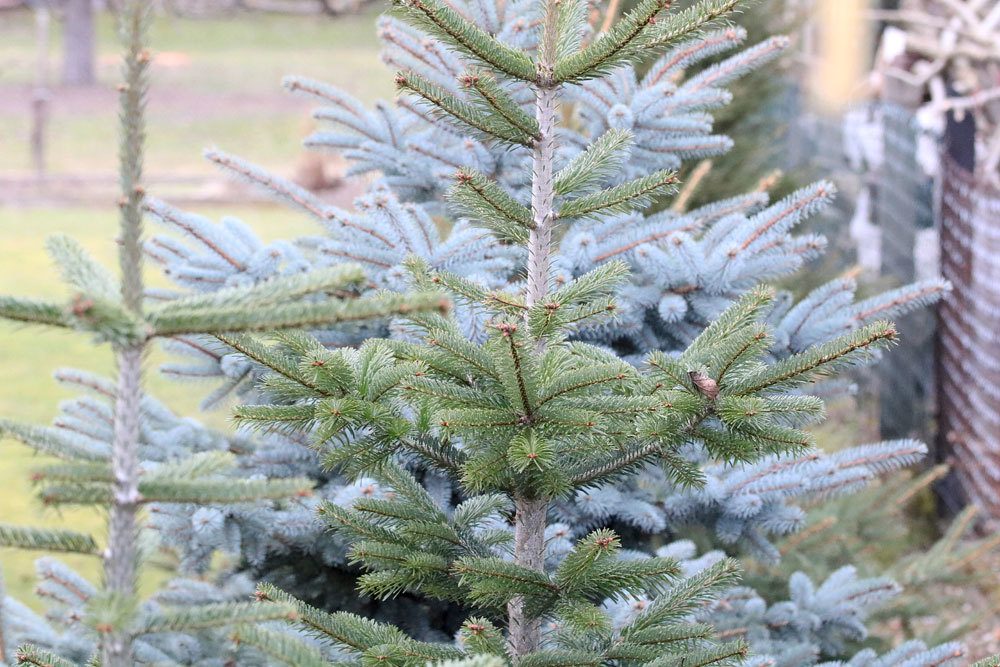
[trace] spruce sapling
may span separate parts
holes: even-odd
[[[124,82],[119,86],[121,127],[119,148],[120,218],[118,243],[120,279],[91,259],[77,242],[63,235],[51,238],[47,246],[73,296],[67,304],[16,297],[0,296],[0,317],[11,321],[82,331],[113,347],[118,381],[106,384],[94,378],[82,382],[114,403],[108,442],[101,442],[95,430],[43,429],[0,420],[0,433],[17,438],[63,462],[42,466],[37,476],[43,501],[51,505],[94,505],[108,508],[108,530],[103,550],[91,535],[70,530],[0,524],[0,545],[36,550],[85,554],[103,558],[104,581],[99,591],[60,564],[49,580],[74,593],[85,614],[64,619],[69,630],[64,637],[27,610],[0,596],[0,659],[26,664],[73,665],[61,652],[109,667],[129,667],[137,663],[171,659],[170,650],[188,651],[172,641],[180,633],[223,627],[236,618],[249,622],[286,618],[289,608],[261,614],[258,607],[226,602],[189,609],[142,605],[137,594],[142,507],[151,504],[216,504],[252,502],[309,493],[309,480],[225,480],[221,474],[233,461],[208,455],[185,461],[168,460],[154,470],[141,464],[140,443],[148,431],[151,406],[142,389],[143,361],[149,343],[158,337],[193,333],[238,335],[245,331],[274,330],[357,321],[448,306],[434,294],[357,298],[351,289],[363,278],[358,266],[343,266],[317,273],[292,275],[204,296],[183,298],[152,306],[146,303],[142,271],[144,250],[143,238],[145,102],[151,56],[144,43],[151,13],[148,3],[131,0],[121,10],[121,36],[124,47]],[[40,643],[13,649],[6,639],[14,635]],[[12,608],[19,613],[9,622],[8,613]]]
[[[896,331],[888,322],[873,322],[776,362],[769,358],[773,330],[764,323],[775,295],[764,287],[750,290],[702,332],[678,358],[654,353],[639,370],[606,349],[568,340],[580,326],[614,315],[614,292],[627,277],[627,265],[613,261],[557,286],[552,265],[554,236],[568,221],[620,213],[670,192],[675,180],[670,172],[655,172],[603,188],[581,191],[568,184],[603,182],[594,172],[607,160],[586,152],[561,175],[555,170],[559,93],[566,81],[583,81],[715,17],[721,5],[709,2],[661,21],[662,4],[643,2],[616,27],[584,48],[574,43],[583,13],[570,2],[543,2],[541,36],[533,65],[442,3],[421,0],[402,4],[407,17],[491,71],[494,79],[516,79],[528,85],[534,96],[534,118],[520,117],[499,86],[484,85],[494,103],[473,109],[411,71],[397,76],[398,86],[441,114],[499,143],[531,146],[530,204],[521,208],[484,175],[467,169],[457,173],[452,197],[483,216],[485,225],[526,246],[525,280],[513,289],[493,290],[413,257],[405,264],[419,290],[440,289],[460,306],[486,313],[485,341],[469,340],[454,317],[430,314],[407,318],[409,335],[396,340],[368,339],[356,349],[329,350],[307,336],[287,343],[300,367],[313,369],[307,378],[265,376],[259,392],[271,401],[238,407],[240,422],[266,430],[307,427],[328,468],[379,481],[388,495],[359,497],[351,506],[323,504],[324,520],[353,543],[351,557],[368,571],[359,581],[362,592],[383,599],[411,591],[483,611],[463,624],[461,646],[418,641],[389,626],[344,613],[331,614],[307,607],[269,584],[259,587],[260,600],[296,604],[305,624],[360,661],[412,665],[484,654],[518,665],[651,664],[737,664],[748,650],[743,642],[714,643],[711,629],[692,623],[688,615],[733,581],[735,563],[725,559],[682,581],[674,558],[621,559],[619,536],[603,527],[584,537],[556,564],[546,557],[546,530],[554,501],[620,478],[655,460],[679,486],[697,487],[705,483],[701,469],[681,454],[689,440],[701,441],[713,458],[727,465],[804,451],[812,440],[798,427],[821,412],[821,403],[811,397],[775,395],[830,373],[895,340]],[[407,467],[415,462],[450,478],[464,499],[451,513],[439,506]],[[649,608],[614,627],[604,603],[640,595],[655,596]],[[266,345],[242,346],[254,362],[272,369],[281,363]],[[275,656],[276,639],[252,629],[237,636]],[[761,234],[742,240],[749,248]]]

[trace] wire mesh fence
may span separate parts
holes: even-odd
[[[888,289],[936,274],[934,184],[920,165],[923,135],[910,108],[879,102],[850,108],[842,117],[800,115],[790,136],[790,155],[836,183],[839,194],[827,217],[826,228],[817,229],[830,237],[830,268],[842,272],[855,266],[871,289]],[[932,420],[934,392],[933,340],[935,325],[934,312],[923,310],[903,316],[898,322],[903,341],[871,371],[859,373],[860,399],[878,401],[871,411],[878,415],[878,429],[885,438],[915,437],[933,440]]]
[[[927,232],[934,232],[933,180],[922,169],[918,159],[920,132],[913,114],[908,108],[884,103],[880,108],[883,148],[883,158],[874,176],[874,218],[881,232],[881,274],[890,286],[902,285],[937,272],[926,252]],[[935,318],[933,312],[921,308],[898,319],[897,324],[901,333],[901,342],[879,367],[879,399],[880,431],[884,438],[910,437],[929,438],[934,383],[933,344]]]
[[[940,307],[938,357],[940,418],[939,427],[939,445],[942,452],[951,458],[955,473],[953,483],[945,498],[955,504],[964,500],[976,502],[995,518],[1000,518],[1000,192],[989,186],[956,160],[946,155],[943,159],[941,209],[941,262],[943,275],[952,282],[953,292]]]
[[[975,158],[969,140],[958,146],[952,129],[936,144],[920,128],[910,107],[881,102],[850,110],[844,118],[797,121],[789,152],[834,179],[842,191],[834,214],[841,241],[831,244],[841,266],[858,262],[877,286],[889,288],[940,273],[953,284],[953,291],[936,310],[923,309],[898,319],[902,342],[869,374],[861,376],[861,399],[876,398],[881,436],[886,438],[917,437],[936,444],[935,459],[952,464],[954,474],[938,489],[946,511],[955,511],[969,501],[980,505],[993,519],[1000,519],[1000,192],[970,171]],[[936,178],[928,176],[924,168],[928,154],[939,160]],[[850,244],[842,244],[844,219],[851,219]]]

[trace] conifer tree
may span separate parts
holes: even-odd
[[[422,0],[400,6],[406,18],[476,65],[457,78],[463,91],[408,69],[396,77],[414,113],[442,118],[459,132],[528,160],[530,178],[513,184],[468,165],[452,172],[448,199],[462,214],[484,226],[506,245],[524,247],[524,279],[495,289],[426,261],[430,247],[398,264],[420,289],[440,289],[457,303],[454,316],[420,315],[395,324],[395,339],[368,338],[356,348],[329,349],[316,339],[282,337],[280,351],[253,339],[225,340],[258,370],[238,377],[259,379],[258,401],[238,408],[240,422],[269,431],[308,432],[327,469],[372,482],[352,503],[324,502],[320,509],[325,521],[351,543],[350,557],[368,571],[359,581],[362,592],[381,598],[416,592],[469,609],[457,646],[415,639],[386,624],[308,607],[268,583],[257,589],[260,601],[296,604],[304,627],[336,646],[349,662],[409,665],[469,658],[467,664],[728,664],[743,660],[746,644],[713,642],[713,631],[694,622],[712,596],[724,596],[711,617],[760,627],[775,655],[753,664],[805,664],[840,650],[844,640],[863,635],[863,609],[895,592],[888,580],[858,580],[848,568],[816,588],[805,576],[793,577],[793,600],[762,615],[758,603],[731,585],[735,565],[722,557],[694,564],[688,545],[673,545],[658,557],[622,557],[618,535],[600,527],[553,554],[548,518],[564,500],[604,488],[655,461],[665,483],[712,511],[705,470],[690,443],[725,469],[739,469],[731,489],[760,491],[730,498],[718,529],[738,538],[764,505],[770,508],[750,533],[765,552],[768,545],[759,528],[780,533],[793,529],[795,517],[779,510],[786,496],[775,483],[775,500],[762,500],[771,482],[792,476],[798,493],[816,456],[802,427],[822,411],[818,399],[788,391],[855,360],[896,337],[889,323],[869,320],[877,313],[933,298],[941,284],[916,286],[866,304],[849,305],[854,286],[842,281],[825,287],[794,309],[775,306],[773,293],[746,284],[794,269],[819,243],[810,237],[788,249],[787,230],[831,194],[822,183],[750,218],[726,217],[758,206],[753,196],[696,213],[694,220],[661,219],[623,240],[630,211],[668,193],[677,179],[669,168],[645,170],[623,154],[636,139],[630,132],[604,131],[587,149],[560,156],[559,104],[562,91],[592,81],[725,14],[736,3],[706,2],[676,15],[660,3],[641,3],[607,33],[584,43],[584,6],[560,1],[519,7],[542,27],[530,57],[465,19],[450,5]],[[701,332],[684,324],[687,290],[659,310],[663,321],[677,324],[666,347],[684,346],[680,356],[652,352],[637,369],[606,348],[571,340],[602,329],[593,325],[617,314],[628,267],[605,253],[587,269],[563,266],[553,247],[578,231],[651,252],[649,233],[663,237],[716,221],[707,241],[755,262],[726,276],[732,287],[710,289],[695,322],[738,298]],[[820,495],[858,487],[879,470],[919,458],[922,445],[890,442],[817,464]],[[320,217],[395,248],[374,223],[349,217],[231,157],[217,154],[211,158]],[[379,111],[385,132],[373,131],[353,105],[311,83],[292,82],[336,102],[328,115],[373,139],[355,154],[385,169],[389,152],[375,153],[373,144],[400,139],[386,110]],[[323,664],[323,649],[250,626],[236,632],[238,639],[291,664]],[[361,203],[370,217],[384,216],[407,241],[406,215],[384,188]],[[375,252],[359,253],[353,238],[314,245],[337,257],[359,255],[397,281],[401,272]],[[441,505],[414,472],[448,477],[460,501],[454,508]],[[927,665],[962,656],[956,644],[925,651],[909,645],[905,657]],[[441,186],[411,173],[385,179],[417,198]],[[697,292],[705,282],[684,237],[676,244]],[[617,601],[647,601],[615,614]],[[164,220],[183,219],[164,207]],[[447,59],[440,46],[426,50]],[[864,653],[855,664],[877,659]]]
[[[287,498],[310,491],[308,479],[267,480],[232,478],[232,460],[220,452],[160,458],[158,467],[142,464],[142,447],[155,423],[166,411],[142,394],[143,361],[148,344],[158,337],[188,333],[268,331],[365,319],[443,306],[440,298],[432,294],[356,299],[348,292],[363,278],[359,268],[350,266],[265,281],[255,285],[149,307],[144,296],[142,207],[146,195],[142,181],[147,75],[151,56],[144,43],[150,12],[146,2],[131,0],[120,13],[124,51],[123,82],[120,87],[120,175],[119,278],[90,258],[79,244],[68,236],[52,237],[47,246],[72,294],[68,304],[9,296],[0,297],[0,317],[14,322],[76,330],[113,347],[118,379],[113,383],[82,374],[69,374],[72,381],[110,400],[114,410],[104,411],[100,403],[76,403],[104,422],[103,429],[79,420],[79,412],[59,428],[46,429],[0,420],[0,434],[17,438],[60,462],[42,466],[36,473],[42,499],[47,505],[88,505],[108,508],[108,529],[103,548],[93,536],[78,531],[0,524],[0,546],[91,555],[103,559],[103,585],[99,590],[61,564],[42,561],[43,595],[58,600],[73,598],[82,615],[72,605],[57,623],[67,630],[64,634],[0,594],[0,662],[34,665],[69,665],[77,661],[114,667],[178,661],[191,651],[177,635],[223,627],[237,617],[242,623],[285,618],[294,611],[289,607],[266,611],[240,603],[222,602],[193,609],[137,599],[137,580],[142,548],[140,510],[148,505],[241,503]],[[15,639],[33,642],[15,649]]]
[[[217,588],[203,582],[181,581],[157,601],[198,607],[163,634],[136,636],[143,663],[177,659],[179,644],[204,661],[235,654],[239,664],[509,664],[727,664],[753,653],[743,664],[804,665],[844,655],[848,642],[865,636],[864,617],[897,590],[893,582],[844,569],[819,582],[793,575],[789,600],[770,600],[734,583],[735,564],[718,550],[698,555],[692,542],[678,539],[690,524],[711,527],[719,544],[774,559],[773,539],[800,529],[804,514],[793,502],[855,491],[877,475],[920,459],[923,445],[903,440],[821,456],[801,428],[819,416],[820,402],[801,393],[800,381],[861,358],[895,334],[880,318],[933,300],[945,287],[934,280],[853,304],[854,284],[835,280],[796,304],[755,284],[787,275],[822,248],[822,238],[789,232],[833,194],[820,183],[770,207],[760,191],[699,208],[646,215],[635,211],[670,192],[681,160],[724,152],[730,142],[712,133],[709,111],[729,99],[724,85],[771,58],[785,43],[774,37],[685,79],[687,67],[740,44],[741,29],[710,26],[737,3],[709,0],[679,12],[655,3],[640,4],[602,36],[587,28],[581,4],[531,1],[439,3],[400,6],[409,22],[386,18],[379,26],[402,91],[399,113],[382,104],[371,113],[339,91],[296,78],[288,85],[328,104],[317,115],[347,130],[317,134],[311,145],[346,149],[356,171],[380,171],[380,179],[349,213],[232,156],[212,151],[210,160],[321,221],[326,236],[265,246],[239,221],[210,222],[149,198],[143,204],[153,219],[187,236],[188,244],[158,235],[145,248],[189,294],[150,293],[166,311],[189,304],[223,312],[201,328],[163,329],[168,345],[198,360],[166,368],[175,377],[223,377],[208,403],[242,390],[241,422],[262,429],[261,436],[228,438],[199,429],[147,401],[146,467],[167,442],[173,456],[222,448],[235,454],[235,469],[212,481],[215,495],[177,495],[151,506],[151,520],[190,572],[203,573],[216,549],[241,554],[250,572],[322,599],[327,608],[361,608],[405,622],[410,635],[384,622],[307,606],[270,582],[259,585],[255,610],[219,606],[246,581],[239,573]],[[289,308],[332,308],[343,316],[259,321],[233,296],[252,283]],[[300,289],[316,274],[343,270],[344,260],[360,264],[365,285],[395,294],[340,302],[344,289]],[[309,474],[314,495],[275,503],[227,493],[239,474],[302,489],[301,474]],[[961,656],[956,643],[930,649],[912,644],[884,657],[859,653],[850,664],[954,664]],[[316,567],[349,573],[347,560],[363,566],[362,591],[379,598],[437,598],[447,621],[423,619],[429,607],[391,602],[360,605],[347,577],[312,577]],[[72,404],[52,430],[22,431],[31,442],[62,442],[71,426],[94,427]],[[675,538],[652,557],[642,540],[625,542],[610,526]],[[438,306],[442,293],[455,303],[449,314],[374,319],[418,305]],[[270,341],[239,333],[253,319],[259,332],[281,327],[314,329],[316,339],[289,331]],[[28,637],[46,637],[43,623],[9,604]],[[236,648],[200,630],[218,624],[235,621]],[[640,80],[632,62],[670,46]],[[542,29],[560,36],[547,68]],[[412,285],[436,292],[416,299],[397,295]],[[430,214],[453,216],[445,239]],[[289,615],[295,622],[263,625],[241,622]],[[72,599],[60,612],[72,618],[88,605]],[[447,642],[453,616],[461,617],[458,644]],[[283,575],[272,564],[275,556],[289,559]]]

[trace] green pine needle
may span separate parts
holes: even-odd
[[[0,318],[22,323],[47,325],[70,329],[72,323],[61,305],[54,303],[25,298],[6,296],[0,296]]]
[[[525,53],[502,42],[463,17],[441,0],[394,0],[394,5],[402,9],[404,17],[417,27],[426,30],[452,48],[515,79],[531,82],[536,79],[536,68],[534,63]]]
[[[232,640],[238,644],[246,644],[255,648],[269,658],[269,664],[282,664],[291,667],[328,667],[339,663],[328,661],[317,647],[292,634],[248,624],[238,626],[230,635]]]
[[[407,314],[422,310],[448,310],[449,304],[439,294],[393,294],[347,301],[332,299],[315,302],[296,302],[268,305],[254,310],[241,306],[231,306],[193,309],[166,313],[151,313],[149,319],[156,335],[165,336],[205,333],[273,331],[279,329],[295,329],[321,327]]]
[[[676,191],[678,180],[676,172],[672,170],[662,170],[651,174],[601,191],[564,202],[558,213],[558,218],[581,218],[630,212],[650,205],[656,198]]]
[[[401,72],[396,75],[395,81],[398,91],[412,94],[423,100],[445,119],[454,119],[462,129],[471,129],[489,140],[499,140],[513,145],[531,146],[535,140],[532,134],[513,124],[503,116],[483,110],[478,106],[452,95],[440,87],[433,84],[412,72]]]
[[[657,16],[670,4],[669,0],[641,0],[635,7],[614,24],[608,32],[603,34],[583,49],[559,59],[554,67],[554,79],[559,82],[574,82],[597,77],[620,65],[630,62],[641,54],[646,42],[644,38],[653,28]]]
[[[64,234],[58,234],[48,238],[46,242],[47,249],[63,279],[75,291],[91,297],[113,302],[120,300],[120,288],[116,279],[107,269],[99,264],[91,257],[77,240]]]
[[[39,648],[33,645],[25,644],[17,648],[15,655],[16,664],[28,667],[80,667],[72,661],[63,658],[54,653]]]
[[[535,227],[530,211],[508,194],[495,182],[470,168],[457,171],[455,184],[448,193],[447,197],[459,215],[475,220],[495,233],[500,240],[524,245],[527,241],[530,229]]]
[[[617,128],[611,128],[599,137],[584,151],[577,156],[555,176],[555,192],[561,195],[578,195],[599,186],[604,182],[614,176],[628,158],[634,137],[631,131]]]
[[[107,461],[107,455],[99,450],[93,449],[74,441],[64,433],[57,429],[24,424],[0,418],[0,435],[17,440],[38,452],[46,455],[69,461]]]
[[[5,524],[0,524],[0,546],[11,547],[22,549],[94,555],[98,553],[98,546],[91,535],[66,530],[38,528]]]
[[[169,632],[189,632],[242,624],[261,623],[271,621],[296,620],[298,616],[294,606],[286,603],[265,605],[252,602],[241,603],[226,602],[168,609],[151,614],[142,618],[134,629],[135,635],[153,634]]]
[[[248,287],[236,287],[223,289],[213,292],[182,297],[151,308],[152,312],[159,315],[204,309],[242,307],[249,309],[285,303],[316,294],[332,293],[346,288],[358,286],[364,279],[364,271],[358,265],[346,264],[330,268],[322,268],[286,276],[276,276]]]
[[[474,93],[474,99],[479,102],[486,112],[497,115],[509,124],[537,141],[539,137],[539,131],[538,124],[535,118],[525,112],[521,107],[497,81],[492,75],[484,71],[471,71],[461,76],[459,80],[464,87]]]

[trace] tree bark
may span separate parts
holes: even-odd
[[[542,300],[548,292],[551,268],[552,227],[554,220],[554,179],[553,168],[555,149],[555,134],[557,95],[554,87],[540,87],[536,92],[536,119],[538,123],[540,136],[533,150],[532,199],[532,212],[534,227],[530,232],[528,248],[526,304],[529,308]]]
[[[531,208],[534,226],[529,236],[525,301],[528,308],[543,301],[550,288],[552,228],[554,224],[554,167],[558,96],[558,85],[553,80],[553,69],[556,57],[557,22],[559,0],[547,0],[538,64],[538,81],[535,87],[536,103],[535,115],[539,128],[539,137],[533,148]],[[549,501],[545,498],[518,496],[515,500],[515,541],[514,562],[520,566],[544,572],[545,534]],[[508,640],[510,652],[515,660],[539,650],[541,643],[541,619],[531,616],[525,606],[525,599],[518,597],[508,604]],[[538,341],[539,353],[544,349],[544,341]]]
[[[64,25],[63,36],[64,42],[63,83],[67,85],[93,85],[96,81],[96,50],[94,14],[92,0],[66,0],[64,12]]]
[[[134,597],[136,588],[138,527],[137,521],[140,498],[138,489],[139,467],[138,445],[141,416],[143,345],[136,345],[117,350],[118,378],[115,407],[111,461],[113,478],[113,501],[110,508],[108,544],[105,555],[104,569],[105,583],[109,591],[125,598]],[[126,631],[117,628],[102,641],[102,664],[106,667],[126,667],[132,664],[131,643]]]
[[[544,537],[547,521],[548,501],[544,499],[515,498],[515,562],[524,567],[540,571],[544,570],[545,542]],[[508,640],[511,652],[515,656],[523,656],[539,650],[541,642],[541,619],[529,617],[522,597],[508,603]]]

